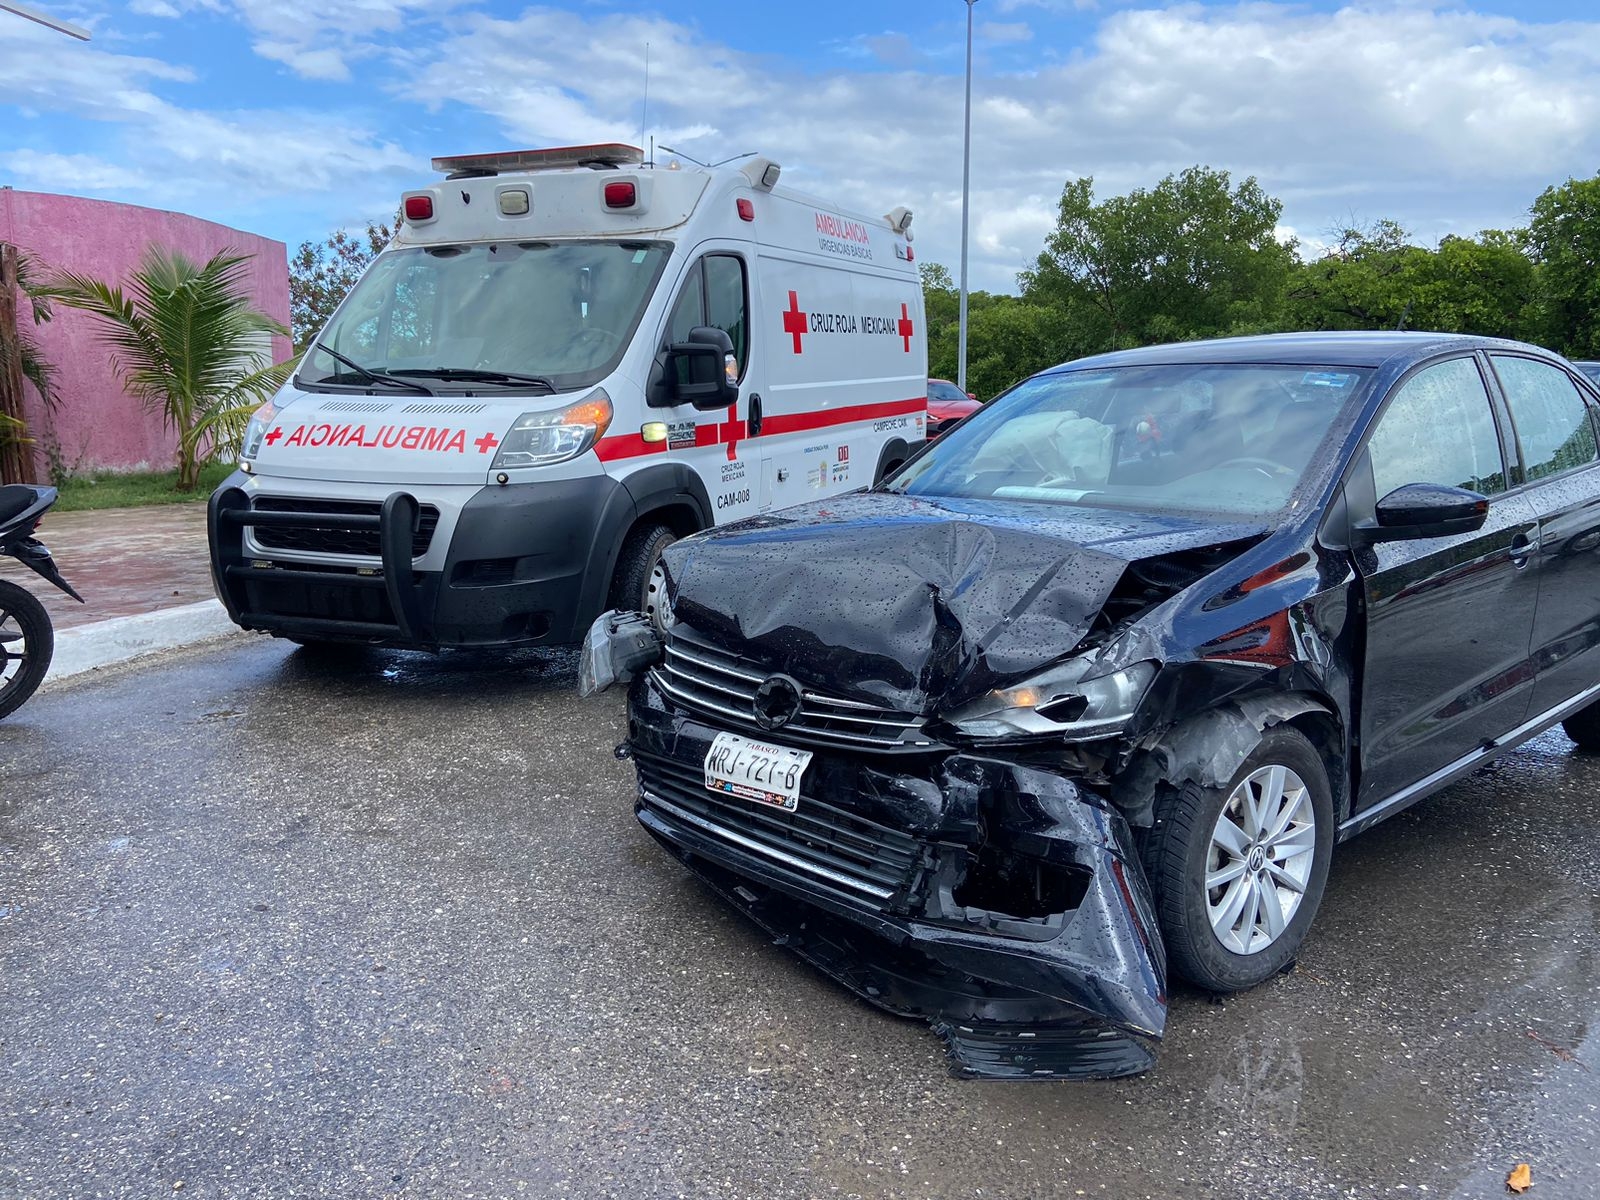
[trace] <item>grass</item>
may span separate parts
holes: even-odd
[[[232,462],[210,464],[202,469],[199,484],[192,492],[177,491],[178,471],[129,473],[99,472],[70,477],[61,487],[56,511],[79,511],[121,508],[155,504],[200,502],[208,499],[211,493],[235,468]]]

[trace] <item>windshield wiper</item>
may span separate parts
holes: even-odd
[[[560,390],[552,380],[543,376],[487,369],[452,367],[398,369],[392,372],[392,376],[419,376],[444,380],[456,380],[506,384],[523,383],[538,385],[552,394]]]
[[[425,385],[411,380],[396,378],[393,373],[378,371],[360,364],[325,345],[319,344],[315,349],[327,355],[371,382],[416,391],[430,396],[438,394]]]

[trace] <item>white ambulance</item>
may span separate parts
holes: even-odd
[[[307,643],[348,642],[423,648],[574,643],[604,608],[652,609],[652,572],[663,547],[700,529],[873,483],[921,447],[926,419],[926,337],[907,209],[868,218],[777,186],[779,165],[756,155],[715,169],[673,162],[652,168],[633,147],[609,145],[435,159],[444,181],[404,194],[400,230],[339,308],[284,389],[251,420],[239,469],[211,497],[210,544],[216,591],[238,625]]]

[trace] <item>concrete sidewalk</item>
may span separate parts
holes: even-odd
[[[50,548],[63,575],[87,601],[77,603],[10,558],[0,558],[0,578],[20,583],[42,599],[56,628],[56,652],[46,683],[162,650],[228,635],[236,631],[214,596],[209,570],[205,504],[196,502],[113,510],[47,514],[37,536]]]

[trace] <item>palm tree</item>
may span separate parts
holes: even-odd
[[[58,399],[54,384],[54,368],[45,358],[31,327],[23,323],[11,304],[0,304],[0,309],[16,314],[13,338],[0,337],[0,379],[10,378],[10,354],[17,353],[21,377],[32,384],[47,408],[54,409]],[[33,442],[21,411],[22,396],[16,396],[8,403],[0,404],[0,476],[16,475],[19,482],[28,474],[29,455],[25,448]],[[51,319],[51,308],[42,291],[40,263],[32,255],[15,247],[0,247],[0,286],[5,286],[4,257],[10,257],[13,285],[31,309],[33,327]]]
[[[43,290],[46,296],[98,318],[101,337],[112,353],[111,363],[129,394],[163,417],[178,436],[179,491],[194,490],[204,461],[238,451],[250,414],[288,379],[294,363],[272,363],[271,337],[289,335],[286,326],[254,308],[245,282],[250,257],[221,251],[199,267],[182,255],[153,246],[124,286],[111,286],[85,275],[60,272]]]

